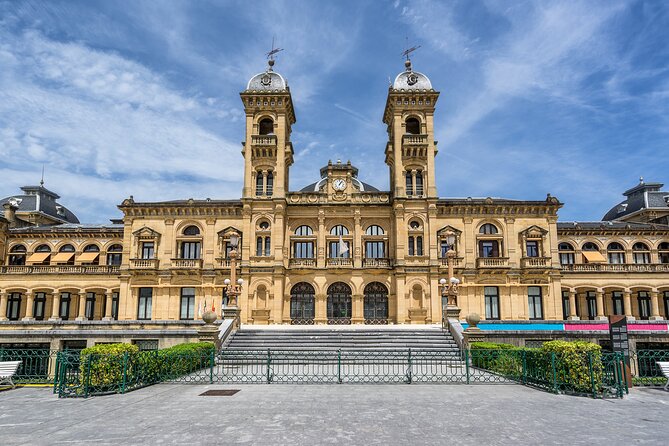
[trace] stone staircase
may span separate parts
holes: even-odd
[[[288,327],[264,328],[244,327],[233,334],[223,348],[227,354],[233,352],[266,350],[279,351],[307,351],[311,352],[340,350],[345,351],[378,351],[403,352],[409,349],[413,352],[430,351],[437,351],[453,357],[460,357],[460,351],[451,334],[437,326],[415,328],[386,326],[354,326],[346,327],[338,326]]]

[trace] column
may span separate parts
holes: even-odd
[[[597,289],[595,294],[596,296],[596,320],[607,320],[607,318],[604,313],[604,309],[603,290],[601,289]]]
[[[363,299],[363,295],[355,294],[352,297],[352,316],[351,320],[352,324],[359,324],[364,322]]]
[[[79,293],[78,296],[79,297],[78,316],[74,319],[77,321],[82,321],[86,320],[85,314],[86,298],[86,293]],[[71,297],[72,301],[76,301],[76,296],[78,295],[73,293]]]
[[[7,293],[4,291],[0,291],[0,321],[4,321],[8,320],[7,316],[6,315],[8,300]]]
[[[59,314],[60,308],[60,292],[56,290],[53,294],[52,310],[52,314],[49,320],[54,321],[60,320]]]
[[[625,289],[623,292],[624,308],[624,313],[628,320],[635,320],[634,316],[632,314],[631,296],[631,292],[629,289]]]
[[[411,170],[412,182],[412,196],[416,196],[416,177],[417,171],[414,169]]]
[[[650,293],[651,303],[651,314],[649,319],[652,320],[661,320],[662,318],[660,315],[659,308],[659,304],[658,291],[653,289]]]
[[[34,298],[35,294],[32,290],[28,290],[26,294],[27,300],[26,306],[25,317],[22,318],[23,321],[30,321],[34,320],[34,316],[33,312],[34,308]]]
[[[268,171],[263,169],[262,174],[263,179],[262,184],[262,191],[263,195],[266,195],[267,193],[267,177]]]
[[[101,320],[107,321],[111,321],[112,319],[112,299],[113,293],[111,290],[107,290],[105,294],[105,312],[104,316]]]
[[[316,294],[315,299],[315,318],[314,322],[317,324],[323,324],[327,322],[327,294]]]
[[[576,303],[577,295],[575,291],[570,290],[569,293],[569,315],[568,320],[579,320],[580,318],[576,313]]]

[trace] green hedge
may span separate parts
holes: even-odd
[[[124,373],[124,357],[127,353],[128,357],[138,354],[139,350],[136,345],[121,343],[114,344],[100,344],[80,350],[80,380],[86,391],[89,389],[94,389],[99,392],[104,392],[115,391],[117,386],[122,384]],[[129,374],[126,369],[126,378]]]
[[[543,344],[541,350],[547,353],[555,353],[555,364],[557,379],[561,384],[564,387],[581,392],[590,392],[592,388],[599,389],[602,383],[603,368],[601,346],[590,342],[580,341],[569,342],[565,341],[551,341]]]

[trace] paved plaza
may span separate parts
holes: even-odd
[[[475,385],[182,385],[163,384],[124,394],[82,399],[59,399],[47,388],[20,388],[0,393],[0,445],[97,444],[151,445],[158,444],[204,444],[315,445],[322,444],[407,445],[430,444],[480,445],[607,444],[667,444],[669,436],[669,393],[659,389],[635,389],[623,400],[603,400],[551,394],[513,384]],[[198,396],[210,389],[241,389],[234,396]]]

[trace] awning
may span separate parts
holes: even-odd
[[[31,255],[27,258],[26,262],[29,263],[41,263],[45,261],[51,254],[50,252],[39,252]]]
[[[73,252],[61,252],[57,254],[52,258],[52,263],[65,263],[67,262],[73,257],[75,253]]]
[[[98,257],[100,253],[98,252],[85,252],[80,255],[76,260],[78,263],[90,263],[96,260]]]
[[[583,255],[588,263],[606,263],[607,260],[606,260],[600,252],[596,251],[582,251]]]

